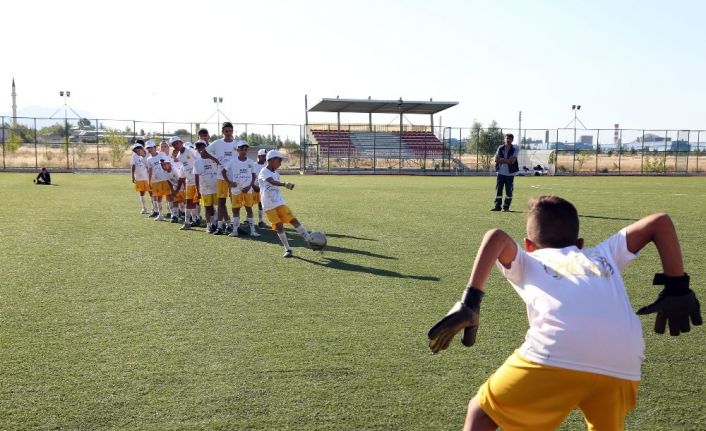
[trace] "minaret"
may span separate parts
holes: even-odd
[[[12,98],[12,102],[13,122],[12,120],[13,127],[17,127],[17,122],[16,120],[17,116],[16,93],[16,88],[14,79],[13,77],[12,84],[12,92],[11,94]]]

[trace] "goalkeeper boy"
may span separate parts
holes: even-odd
[[[469,403],[464,430],[494,430],[499,426],[506,430],[545,430],[557,428],[574,408],[580,409],[590,430],[623,430],[626,414],[635,407],[644,347],[640,321],[632,310],[620,272],[650,242],[655,243],[664,271],[655,275],[653,284],[665,286],[655,302],[638,310],[637,314],[657,313],[654,331],[663,335],[667,326],[672,336],[690,331],[690,320],[693,325],[702,325],[699,302],[689,286],[689,277],[684,271],[680,246],[673,223],[667,214],[653,214],[633,223],[593,248],[585,249],[579,236],[578,212],[570,202],[555,196],[543,196],[530,201],[523,251],[503,230],[495,229],[486,233],[476,256],[470,278],[462,300],[428,332],[430,349],[435,353],[447,348],[455,335],[463,330],[462,343],[467,346],[473,345],[478,327],[483,288],[493,266],[497,266],[526,304],[530,327],[523,343],[481,387]]]

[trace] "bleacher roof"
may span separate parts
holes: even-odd
[[[458,104],[458,102],[413,101],[405,101],[401,99],[395,100],[348,99],[330,98],[324,98],[317,104],[308,110],[311,112],[339,112],[356,113],[411,114],[435,114]]]

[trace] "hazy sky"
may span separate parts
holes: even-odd
[[[563,128],[573,117],[571,104],[582,104],[579,117],[588,128],[612,128],[615,122],[626,128],[706,128],[706,54],[706,3],[693,0],[651,1],[592,0],[570,1],[437,0],[283,1],[86,1],[66,0],[58,2],[22,0],[2,4],[0,82],[4,87],[0,112],[11,112],[10,86],[13,76],[18,84],[18,108],[33,106],[57,108],[64,104],[57,91],[71,90],[70,106],[102,118],[204,122],[215,110],[212,96],[223,97],[222,111],[234,122],[304,123],[304,95],[309,94],[310,106],[326,97],[459,101],[459,105],[440,114],[444,125],[468,127],[474,119],[487,123],[495,118],[503,127],[517,127],[518,111],[522,111],[524,128]],[[335,121],[335,114],[313,114],[311,121]],[[343,116],[342,121],[367,121],[367,116]],[[428,124],[428,117],[409,117],[416,124]],[[374,120],[384,124],[395,120],[387,115]]]

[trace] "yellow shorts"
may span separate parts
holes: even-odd
[[[151,189],[153,196],[157,197],[166,196],[170,194],[171,190],[167,181],[159,181],[161,182],[152,183]]]
[[[149,191],[149,182],[146,180],[136,180],[134,183],[135,191],[140,192],[145,192]]]
[[[194,185],[187,185],[186,190],[186,199],[195,203],[198,203],[196,186]]]
[[[554,430],[561,424],[573,409],[577,408],[582,411],[589,430],[624,430],[624,418],[636,405],[639,381],[633,381],[592,373],[571,370],[538,364],[525,359],[515,351],[505,362],[478,390],[477,399],[481,408],[504,430]]]
[[[273,229],[275,229],[278,223],[289,223],[296,218],[295,217],[290,210],[287,205],[282,205],[266,212],[267,217],[271,224]]]
[[[256,204],[260,203],[260,193],[253,190],[252,194],[253,198],[253,207]]]
[[[224,180],[219,178],[218,180],[217,178],[217,190],[216,194],[219,199],[227,198],[230,194],[230,186],[228,182]]]
[[[254,193],[242,193],[242,192],[238,194],[232,194],[231,197],[232,208],[240,208],[243,206],[248,207],[252,207],[254,202],[253,203],[253,199]]]
[[[184,201],[185,199],[185,193],[184,191],[180,191],[176,193],[173,199],[174,204],[175,203],[179,203]]]
[[[213,206],[217,204],[217,194],[213,193],[215,194],[202,195],[201,198],[202,205],[206,207]]]

